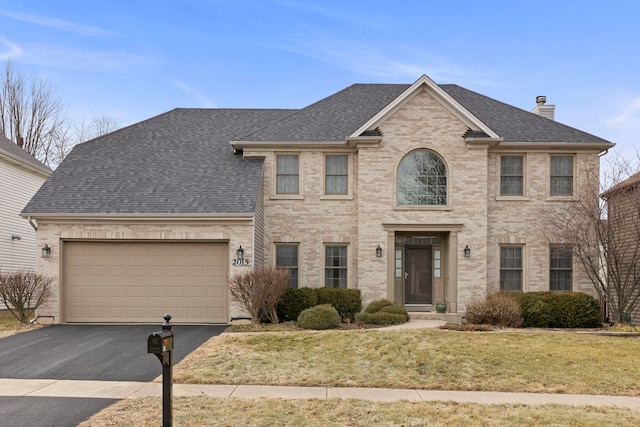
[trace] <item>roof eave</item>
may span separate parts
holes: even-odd
[[[288,147],[320,148],[335,147],[340,147],[345,145],[347,141],[344,140],[340,141],[230,141],[231,146],[236,150],[253,149],[276,149]]]
[[[577,150],[575,149],[584,150],[596,150],[600,152],[607,151],[616,145],[614,143],[606,142],[555,142],[547,141],[539,142],[523,141],[525,142],[502,141],[496,146],[500,148],[520,148],[543,149],[550,149],[554,148],[558,149]]]
[[[52,173],[50,169],[33,164],[29,163],[17,156],[12,155],[12,154],[2,150],[0,150],[0,158],[4,159],[10,163],[29,171],[36,173],[44,177],[44,178],[48,178]]]
[[[27,212],[22,211],[19,216],[29,219],[35,219],[39,221],[63,221],[67,220],[80,221],[84,220],[89,221],[107,221],[130,222],[178,221],[181,222],[204,221],[230,221],[234,222],[252,220],[254,217],[254,213],[187,213],[183,214],[169,213],[116,213],[112,214],[106,213],[49,213]]]

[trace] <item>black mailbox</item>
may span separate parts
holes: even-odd
[[[170,331],[159,331],[161,332],[152,333],[148,338],[148,347],[147,352],[149,353],[160,354],[172,351],[173,349],[173,333]]]

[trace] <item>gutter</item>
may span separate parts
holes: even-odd
[[[34,221],[31,216],[27,216],[29,217],[27,218],[30,224],[34,230],[35,231],[37,232],[38,228],[37,224]]]

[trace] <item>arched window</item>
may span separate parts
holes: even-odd
[[[398,205],[447,205],[447,174],[446,167],[442,159],[436,154],[428,150],[421,149],[410,153],[399,163],[397,178],[397,201]]]

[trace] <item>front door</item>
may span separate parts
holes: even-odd
[[[422,305],[433,304],[432,263],[432,246],[423,246],[415,247],[409,246],[405,248],[404,279],[404,304],[409,305]]]

